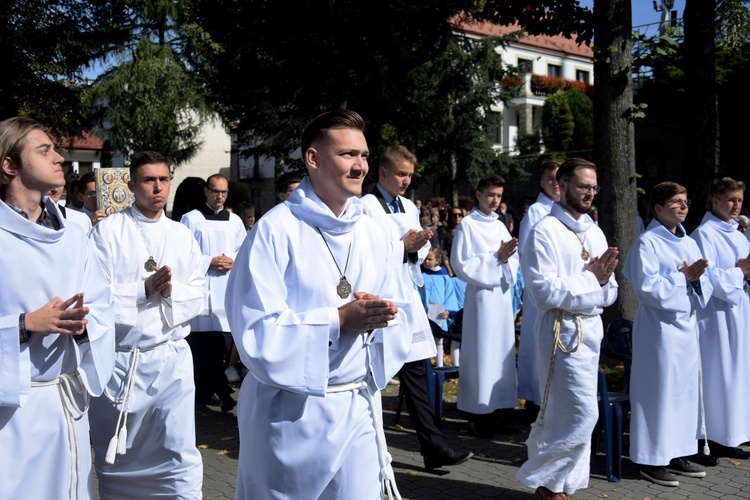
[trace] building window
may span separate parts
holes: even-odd
[[[548,68],[547,75],[550,76],[554,77],[558,77],[558,78],[562,76],[562,67],[559,65],[548,64]]]
[[[582,82],[588,84],[589,82],[589,71],[581,70],[576,70],[576,79],[578,82]]]
[[[490,138],[495,146],[500,146],[502,143],[502,113],[496,112],[491,112],[488,117],[489,119],[489,128]]]
[[[518,58],[518,63],[517,63],[520,75],[521,74],[533,73],[533,60],[529,59]]]

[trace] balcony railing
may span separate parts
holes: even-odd
[[[569,88],[576,88],[590,96],[593,92],[593,86],[583,82],[572,80],[568,80],[558,77],[530,74],[518,75],[507,77],[503,80],[503,85],[507,88],[516,88],[520,87],[520,96],[529,96],[531,95],[544,97],[553,94],[558,91],[565,90]]]

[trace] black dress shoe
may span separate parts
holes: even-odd
[[[220,406],[224,403],[215,393],[208,398],[196,399],[196,402],[201,405],[208,406]]]
[[[717,457],[712,454],[707,455],[702,453],[702,451],[697,454],[689,457],[688,456],[688,460],[707,467],[713,467],[718,465],[719,461]]]
[[[226,413],[232,410],[237,404],[235,400],[230,396],[226,396],[228,397],[223,401],[221,405],[221,409],[222,413]]]
[[[738,447],[731,447],[719,444],[719,443],[709,440],[709,446],[712,453],[717,456],[735,459],[746,459],[750,458],[750,453]]]
[[[430,469],[439,468],[443,466],[449,466],[462,464],[474,456],[473,452],[456,452],[447,447],[437,450],[435,453],[424,456],[424,460],[425,468]]]
[[[467,425],[470,433],[475,436],[484,439],[492,439],[494,436],[494,432],[492,429],[477,422],[469,421]]]

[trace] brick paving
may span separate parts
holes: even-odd
[[[445,418],[443,430],[450,446],[458,450],[469,449],[477,456],[460,466],[428,471],[424,469],[418,442],[406,412],[402,414],[401,427],[395,428],[393,424],[397,402],[398,387],[390,386],[383,393],[384,419],[387,439],[399,490],[404,500],[501,499],[533,499],[534,493],[515,480],[515,473],[526,458],[525,443],[528,425],[520,425],[521,431],[515,435],[496,435],[493,440],[478,439],[468,434],[465,422],[452,401],[444,402]],[[655,485],[639,477],[637,467],[623,457],[623,480],[617,484],[608,482],[604,473],[604,454],[592,456],[590,485],[588,489],[578,491],[574,497],[579,500],[598,499],[732,500],[750,499],[750,462],[721,458],[719,466],[707,469],[707,477],[700,479],[680,477],[680,487],[674,488]],[[204,459],[204,499],[234,499],[235,482],[239,444],[236,410],[223,415],[218,408],[196,407],[197,441]],[[525,422],[524,410],[517,410],[518,423]]]

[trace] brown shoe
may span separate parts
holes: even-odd
[[[573,498],[569,497],[565,492],[555,493],[545,487],[541,486],[536,489],[535,494],[538,500],[568,500]]]

